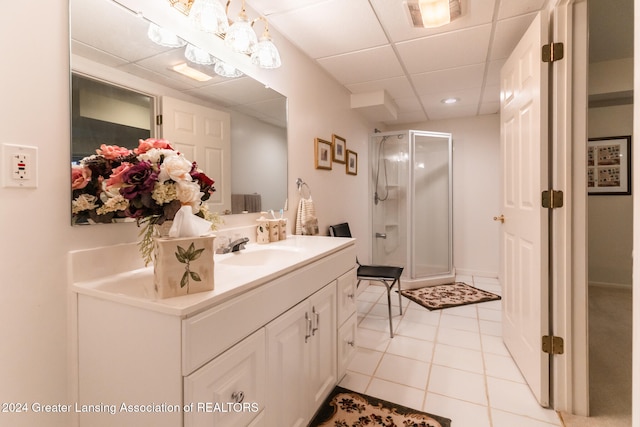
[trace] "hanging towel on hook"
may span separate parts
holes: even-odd
[[[296,223],[296,235],[315,235],[319,234],[319,228],[314,205],[310,194],[308,199],[302,197],[299,202]]]

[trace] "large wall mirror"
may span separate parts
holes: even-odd
[[[163,99],[176,99],[187,104],[228,113],[230,118],[230,154],[221,167],[225,171],[208,171],[202,162],[196,159],[207,175],[217,177],[215,187],[229,193],[231,202],[218,212],[223,215],[284,208],[287,198],[287,101],[284,96],[248,76],[229,78],[219,76],[214,72],[213,65],[198,65],[185,60],[185,47],[165,47],[153,42],[148,35],[151,22],[112,0],[70,0],[71,65],[72,75],[72,128],[71,161],[76,161],[94,152],[102,143],[136,147],[139,138],[152,137],[166,137],[163,125],[156,122],[156,115],[163,114]],[[205,81],[199,81],[174,71],[175,65],[186,64],[210,77]]]

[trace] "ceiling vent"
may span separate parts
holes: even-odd
[[[421,11],[419,4],[419,1],[416,0],[404,1],[405,10],[408,14],[409,19],[411,23],[414,28],[425,28]],[[460,0],[449,0],[449,10],[450,22],[462,15]]]

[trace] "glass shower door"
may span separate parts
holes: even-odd
[[[451,135],[431,132],[411,131],[411,155],[412,165],[411,169],[410,226],[410,275],[412,279],[451,274],[453,269],[452,260],[452,180]]]

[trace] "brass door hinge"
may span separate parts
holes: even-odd
[[[555,190],[546,190],[542,192],[542,207],[551,209],[563,207],[563,192]]]
[[[161,126],[163,123],[163,116],[161,115],[157,115],[156,118],[156,125]]]
[[[563,43],[552,43],[542,46],[542,62],[552,62],[563,59],[564,55],[564,47]]]
[[[542,352],[552,355],[560,355],[564,353],[564,342],[563,338],[555,336],[542,336]]]

